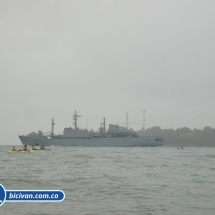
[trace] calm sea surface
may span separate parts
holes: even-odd
[[[202,215],[215,214],[215,148],[190,148],[190,151],[177,150],[173,147],[158,147],[104,148],[94,147],[90,148],[78,147],[50,147],[51,151],[38,151],[34,153],[6,153],[10,146],[0,146],[0,183],[4,186],[6,190],[29,190],[33,189],[38,190],[42,189],[61,190],[65,191],[65,197],[64,201],[56,203],[23,203],[5,202],[0,208],[0,215],[107,215],[131,215],[129,214],[142,215],[144,214],[153,215],[165,214],[170,215]]]

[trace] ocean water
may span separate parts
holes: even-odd
[[[104,148],[94,147],[90,148],[78,147],[50,147],[51,151],[38,151],[34,153],[6,153],[10,146],[0,146],[0,183],[4,186],[6,190],[50,190],[63,190],[65,194],[65,198],[62,202],[48,203],[23,203],[5,202],[0,208],[0,215],[115,215],[128,215],[132,214],[139,215],[158,215],[162,214],[169,215],[204,215],[215,214],[215,148],[202,148],[192,147],[189,151],[177,150],[173,147],[140,147]]]

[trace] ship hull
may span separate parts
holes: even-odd
[[[67,138],[55,137],[50,139],[42,137],[34,136],[19,136],[20,139],[23,145],[27,145],[36,146],[34,145],[43,146],[41,145],[48,146],[72,146],[93,147],[133,147],[137,146],[142,147],[147,147],[162,146],[163,144],[163,137],[159,137],[155,136],[151,137],[126,137],[114,138],[108,137],[104,138],[100,137],[92,138]]]

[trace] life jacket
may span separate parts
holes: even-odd
[[[23,147],[22,151],[27,151],[27,147]]]

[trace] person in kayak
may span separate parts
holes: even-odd
[[[32,146],[32,150],[36,150],[36,147],[34,146]]]
[[[22,150],[18,150],[21,151],[29,151],[30,152],[30,150],[28,150],[27,145],[25,145]]]
[[[16,147],[14,146],[9,150],[12,151],[18,151],[14,148]]]
[[[45,150],[46,149],[43,144],[40,148],[41,150]]]

